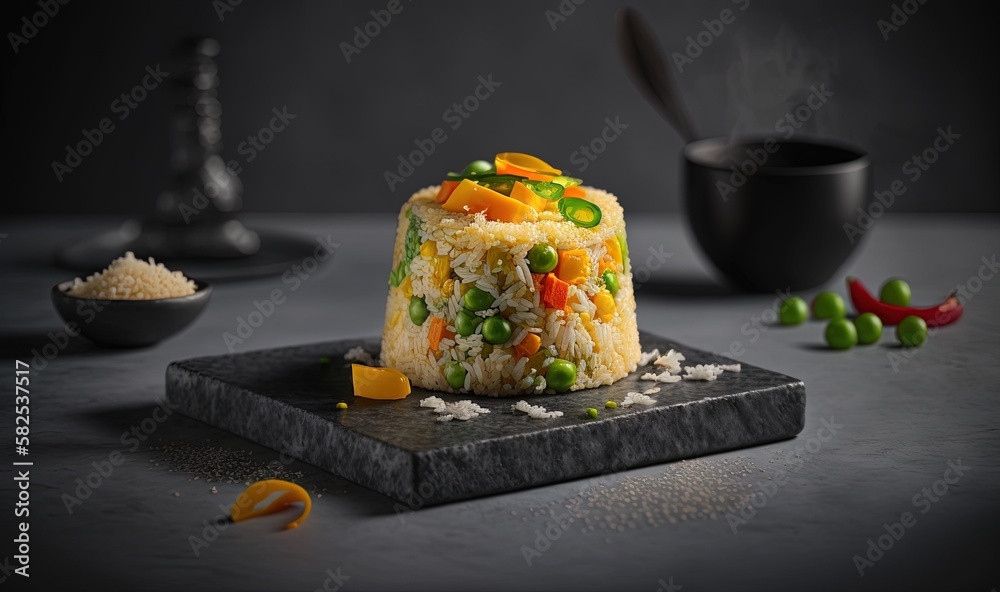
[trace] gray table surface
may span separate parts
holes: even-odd
[[[227,352],[222,336],[282,282],[277,278],[219,285],[205,314],[189,330],[151,349],[118,351],[100,349],[74,338],[46,368],[33,370],[31,393],[31,589],[54,590],[56,582],[99,583],[107,590],[333,590],[329,574],[341,574],[342,589],[512,590],[939,589],[988,591],[1000,587],[1000,544],[995,533],[1000,515],[1000,387],[1000,283],[971,280],[1000,249],[1000,219],[984,216],[885,216],[868,235],[861,250],[829,286],[842,292],[842,277],[850,272],[875,287],[894,274],[910,280],[916,302],[934,302],[959,283],[976,289],[959,324],[933,334],[924,347],[911,353],[894,347],[889,335],[879,345],[835,353],[822,349],[822,324],[789,329],[760,325],[776,296],[732,294],[715,286],[679,221],[637,215],[628,221],[633,264],[653,268],[637,294],[641,328],[711,351],[742,351],[738,359],[802,378],[807,386],[807,425],[798,439],[684,462],[690,473],[716,474],[735,466],[749,466],[747,523],[695,515],[656,526],[586,530],[582,518],[555,532],[550,546],[528,564],[522,552],[581,491],[614,490],[638,479],[665,485],[666,497],[711,494],[713,485],[696,479],[671,484],[678,462],[401,514],[391,500],[296,461],[287,465],[324,496],[315,498],[312,514],[299,530],[278,532],[287,513],[227,528],[196,556],[190,543],[243,488],[243,484],[208,484],[183,471],[171,472],[153,447],[174,441],[250,450],[261,460],[276,460],[278,454],[180,415],[169,415],[134,453],[120,438],[150,416],[164,389],[164,369],[171,360]],[[249,217],[250,221],[339,242],[335,261],[303,282],[238,351],[379,334],[394,225],[392,217]],[[69,274],[48,266],[55,245],[110,225],[111,221],[50,218],[0,221],[0,264],[4,304],[0,309],[3,366],[13,375],[13,358],[26,360],[60,328],[46,291]],[[69,515],[63,497],[114,451],[123,451],[123,462]],[[854,560],[907,511],[914,521],[860,576]],[[967,467],[939,498],[932,488],[958,460]],[[28,589],[9,559],[0,573],[9,589]],[[0,407],[2,433],[13,433],[13,400]],[[4,476],[0,503],[14,509],[14,481]],[[13,555],[13,524],[7,520],[0,557]]]

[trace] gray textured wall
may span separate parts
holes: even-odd
[[[143,213],[166,182],[168,99],[166,88],[156,89],[121,121],[111,102],[143,79],[145,66],[163,62],[175,37],[196,31],[217,37],[222,43],[221,67],[226,157],[242,164],[247,211],[394,211],[409,193],[472,159],[504,150],[528,151],[619,194],[631,212],[669,212],[680,208],[678,164],[681,142],[635,90],[622,69],[615,49],[612,24],[621,3],[547,0],[535,2],[402,2],[402,10],[348,64],[341,49],[386,1],[339,3],[246,1],[218,17],[219,2],[69,3],[23,45],[3,48],[3,117],[9,152],[4,165],[9,182],[0,210],[7,213]],[[876,22],[890,19],[897,1],[814,2],[765,0],[633,2],[651,20],[667,53],[679,52],[726,8],[735,18],[677,77],[701,135],[774,131],[775,122],[802,102],[811,86],[822,84],[834,95],[795,134],[834,136],[866,147],[874,157],[877,189],[901,178],[908,188],[893,207],[897,211],[999,211],[995,179],[999,143],[992,73],[994,27],[983,3],[928,1],[885,39]],[[447,137],[415,172],[391,191],[383,177],[414,144],[440,126]],[[59,183],[51,165],[104,117],[112,117],[116,128]],[[251,160],[246,138],[269,124],[272,109],[286,107],[296,118]],[[491,77],[500,84],[465,120],[446,114],[452,105],[476,91],[479,76]],[[962,136],[925,171],[906,162],[933,145],[939,129],[949,127]],[[595,161],[577,152],[601,134],[607,117],[628,125]],[[19,32],[23,18],[39,10],[36,2],[4,3],[4,32]],[[561,6],[567,17],[554,20]]]

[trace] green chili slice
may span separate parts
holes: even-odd
[[[550,201],[555,201],[561,199],[564,193],[564,186],[551,182],[526,179],[527,180],[520,181],[534,193],[540,197]]]
[[[567,220],[582,228],[591,228],[596,226],[600,223],[602,216],[600,208],[594,203],[578,198],[569,197],[560,199],[558,203],[558,208],[562,216]]]
[[[551,179],[551,183],[555,183],[567,188],[580,185],[582,183],[582,179],[565,176],[559,175],[561,176],[556,176]]]

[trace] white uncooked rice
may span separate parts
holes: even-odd
[[[512,412],[516,411],[520,411],[528,414],[529,417],[535,419],[547,419],[564,416],[562,411],[547,411],[543,406],[535,406],[528,404],[526,401],[522,400],[511,406]]]
[[[641,376],[639,380],[667,383],[673,383],[681,380],[680,376],[672,374],[670,370],[666,370],[659,374],[653,373],[646,373]]]
[[[661,387],[653,387],[643,391],[644,396],[645,395],[649,395],[657,393],[661,391]]]
[[[474,403],[470,400],[463,400],[451,403],[448,403],[438,397],[432,396],[420,401],[420,406],[432,408],[434,412],[442,416],[437,418],[438,421],[450,421],[454,419],[461,421],[467,421],[481,415],[490,413],[490,410],[482,407]]]
[[[655,349],[650,352],[642,352],[638,364],[639,367],[648,365],[649,364],[660,357],[660,353],[658,349]]]
[[[378,365],[371,354],[365,350],[362,346],[357,346],[352,348],[345,353],[344,360],[348,362],[356,363],[374,367]]]
[[[635,404],[646,405],[654,405],[656,400],[640,392],[629,392],[620,406],[623,407],[629,407]]]
[[[654,361],[654,365],[664,367],[672,374],[680,374],[682,370],[680,362],[684,361],[686,359],[683,354],[672,349],[670,349],[667,354],[659,357]]]
[[[189,296],[195,293],[197,288],[195,282],[187,278],[179,271],[170,271],[161,263],[156,263],[152,257],[146,261],[135,258],[134,254],[130,251],[120,258],[116,259],[103,271],[87,277],[85,281],[76,277],[67,293],[72,296],[82,298],[108,300],[143,300],[162,299]]]
[[[698,380],[713,381],[725,371],[736,372],[741,372],[741,364],[722,365],[716,364],[700,364],[693,367],[688,366],[683,368],[686,374],[682,377],[686,380]]]

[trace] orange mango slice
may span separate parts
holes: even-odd
[[[406,397],[411,391],[409,380],[402,372],[391,368],[381,368],[352,364],[352,374],[354,390],[354,395],[358,397],[383,400],[398,400]]]
[[[548,200],[536,194],[521,182],[515,182],[509,198],[519,201],[528,205],[538,212],[544,211],[546,207]]]
[[[311,498],[305,490],[297,484],[281,480],[266,480],[254,483],[238,496],[230,510],[231,517],[234,523],[278,512],[297,502],[301,502],[304,507],[303,511],[297,519],[285,525],[286,529],[295,529],[304,521],[311,511]],[[269,504],[259,509],[254,508],[274,493],[282,491],[286,492]]]
[[[442,206],[446,211],[469,214],[483,212],[488,220],[517,223],[537,220],[537,213],[533,208],[526,204],[480,185],[466,178],[456,187],[447,200]]]
[[[508,174],[522,176],[535,180],[550,181],[552,177],[560,175],[562,171],[553,167],[539,158],[524,153],[507,152],[497,154],[495,158],[495,166],[499,175]]]

